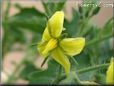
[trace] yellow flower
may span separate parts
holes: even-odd
[[[80,37],[76,38],[63,38],[65,39],[61,38],[61,35],[63,29],[64,29],[63,25],[64,19],[64,12],[62,11],[57,11],[49,20],[47,23],[47,25],[45,29],[43,34],[41,43],[37,45],[39,46],[37,47],[40,54],[45,58],[47,58],[47,56],[51,55],[53,59],[63,66],[67,75],[69,74],[70,70],[70,64],[68,56],[73,56],[79,54],[81,52],[85,45],[85,38]]]
[[[106,83],[109,84],[114,84],[114,58],[111,58],[110,64],[106,73]]]

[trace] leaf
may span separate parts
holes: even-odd
[[[62,10],[66,1],[67,0],[61,0],[63,1],[59,0],[58,1],[56,5],[56,10],[59,11],[57,10]]]
[[[107,39],[109,40],[106,40],[100,43],[99,46],[99,52],[100,54],[99,63],[107,63],[109,60],[109,63],[111,58],[114,54],[113,52],[114,50],[114,49],[110,47],[110,42],[109,41],[111,40]],[[112,42],[112,44],[113,44],[113,43]],[[106,70],[105,71],[106,73]]]
[[[74,9],[73,8],[72,17],[73,17],[71,22],[68,22],[65,18],[64,25],[65,29],[66,27],[66,34],[67,32],[70,37],[71,37],[75,36],[78,30],[79,28],[80,30],[79,25],[79,18],[78,11],[77,11]]]
[[[31,44],[38,43],[41,41],[41,36],[42,38],[41,34],[36,33],[38,32],[33,32],[34,35],[33,36],[31,42]]]
[[[12,28],[12,30],[10,32],[12,33],[11,37],[12,41],[12,43],[16,42],[25,43],[26,42],[26,38],[24,34],[21,30]],[[10,35],[10,34],[9,33],[9,35]],[[21,36],[21,37],[20,38],[20,36]]]
[[[95,82],[97,82],[101,84],[107,84],[105,82],[106,80],[105,79],[106,75],[104,74],[98,74],[98,72],[95,76]]]
[[[83,6],[78,8],[81,9],[79,8],[83,9],[82,11],[82,13],[80,9],[79,12],[81,12],[81,15],[83,18],[87,18],[94,15],[98,13],[100,9],[98,8],[101,8],[97,5],[99,5],[99,0],[84,0],[82,3]]]
[[[101,30],[101,35],[104,36],[111,35],[112,34],[113,36],[113,30],[112,32],[113,28],[113,18],[109,19]]]
[[[95,71],[89,71],[82,74],[79,74],[80,80],[84,81],[88,80],[86,81],[94,81],[92,80],[94,76],[93,76],[95,73]]]
[[[53,14],[57,11],[58,11],[62,10],[64,5],[66,1],[67,0],[61,0],[63,1],[60,0],[56,1],[50,0],[46,0],[48,1],[43,0],[42,3],[45,9],[46,13],[48,16],[49,17],[53,16],[51,15]]]
[[[90,58],[88,57],[90,57],[87,51],[85,50],[84,49],[82,53],[81,51],[81,54],[74,56],[74,57],[78,63],[77,67],[74,63],[75,62],[71,63],[75,65],[72,66],[72,70],[77,70],[82,68],[87,67],[91,65],[90,62]]]
[[[11,29],[12,27],[16,29],[27,29],[31,31],[37,32],[38,33],[42,33],[45,27],[46,23],[46,18],[44,14],[44,13],[39,12],[38,10],[33,7],[31,8],[24,8],[20,9],[20,12],[9,18],[9,24]]]
[[[83,11],[83,7],[79,6],[78,10],[80,13],[80,15]]]
[[[30,83],[33,84],[51,84],[54,80],[55,79],[57,74],[58,74],[58,67],[59,69],[58,65],[59,67],[58,62],[57,64],[54,60],[50,60],[48,63],[48,69],[41,71],[36,71],[30,74],[29,79]]]
[[[37,68],[31,63],[26,61],[25,64],[24,68],[23,69],[20,74],[20,78],[24,79],[25,80],[29,80],[28,76],[29,76],[31,72],[36,71],[40,70],[39,71],[41,70]]]
[[[87,46],[90,45],[98,44],[99,43],[112,37],[113,36],[112,31],[113,24],[112,19],[112,17],[105,25],[103,28],[99,28],[94,26],[94,28],[90,29],[89,30],[86,34],[86,38],[89,39],[87,42],[88,42],[87,45]],[[91,38],[91,41],[88,41],[90,40]]]
[[[61,85],[68,84],[66,85],[76,84],[75,80],[74,82],[74,78],[73,74],[69,74],[66,78],[60,81],[59,84]]]
[[[99,10],[100,12],[100,7],[96,7],[93,11],[91,15],[92,16],[98,14]]]

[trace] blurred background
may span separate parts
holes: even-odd
[[[45,29],[46,19],[42,14],[46,12],[45,7],[40,0],[10,0],[10,4],[8,1],[9,0],[3,0],[2,3],[2,22],[3,22],[1,30],[2,46],[2,52],[3,50],[2,56],[3,54],[2,61],[2,69],[1,82],[3,83],[8,80],[8,75],[12,75],[11,74],[16,72],[16,76],[18,77],[19,71],[22,71],[25,65],[22,65],[22,67],[17,67],[17,65],[23,63],[23,59],[27,58],[28,63],[26,62],[27,65],[32,61],[36,68],[39,68],[42,62],[43,62],[43,58],[40,57],[38,53],[36,45],[31,47],[32,44],[34,44],[38,43],[41,39],[41,35],[44,29]],[[98,29],[104,28],[103,27],[107,21],[113,17],[113,8],[111,7],[101,7],[99,12],[98,13],[98,14],[91,16],[93,17],[89,20],[90,24],[96,25]],[[65,19],[69,22],[70,22],[74,19],[73,14],[74,9],[78,11],[79,7],[77,4],[78,3],[82,3],[82,1],[69,0],[67,1],[66,1],[63,7],[63,9],[65,13]],[[24,84],[28,83],[28,81],[23,79],[23,77],[19,77],[21,78],[16,79],[14,83]],[[44,69],[48,67],[47,66],[46,63],[43,67]],[[16,71],[16,67],[20,69],[17,71]],[[49,4],[53,2],[48,2]],[[35,68],[32,69],[35,70]],[[111,45],[112,47],[112,44]]]

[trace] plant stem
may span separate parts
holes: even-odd
[[[107,64],[103,64],[90,67],[78,70],[77,72],[80,74],[83,73],[94,70],[101,68],[106,67],[110,64],[108,62]]]
[[[82,36],[82,33],[85,32],[84,26],[85,28],[88,24],[90,18],[86,18],[82,23],[81,27],[80,28],[76,34],[76,36]]]
[[[45,63],[49,57],[46,57],[42,63],[41,66],[42,67]]]
[[[29,47],[33,46],[37,46],[39,44],[37,43],[32,43],[34,44],[29,45]]]
[[[71,57],[71,58],[77,66],[78,65],[79,65],[77,61],[75,61],[77,60],[73,58],[75,57]]]
[[[113,34],[109,35],[102,37],[103,38],[93,40],[87,43],[86,46],[91,46],[92,45],[100,42],[113,36],[111,35]]]
[[[7,37],[9,31],[7,30],[9,30],[9,26],[8,21],[9,12],[11,5],[10,1],[8,0],[8,2],[6,10],[4,13],[3,21],[2,24],[3,22],[4,34],[2,42],[3,46],[2,44],[3,48],[2,46],[2,57],[4,57],[4,55],[8,50],[8,42],[5,42],[9,39],[7,39],[8,35]]]
[[[81,81],[78,76],[76,72],[72,72],[73,76],[74,76],[74,80],[79,84],[81,84]]]
[[[55,79],[52,83],[52,84],[58,84],[61,81],[61,78],[63,79],[63,78],[67,76],[61,77],[62,68],[61,68],[61,65],[59,66],[59,71],[57,76]],[[60,77],[61,77],[61,78]]]
[[[101,68],[107,67],[109,64],[110,63],[105,63],[107,64],[102,64],[90,67],[81,69],[80,68],[77,72],[79,74],[83,73],[94,70]],[[76,77],[78,76],[73,73],[76,73],[76,71],[72,71],[70,72],[74,74],[76,82],[77,80],[79,84],[80,83],[83,84],[82,81],[78,80],[80,79]],[[66,75],[64,72],[60,77],[59,80],[63,80]]]

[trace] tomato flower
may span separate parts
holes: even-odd
[[[64,67],[66,74],[67,75],[69,74],[70,70],[70,64],[68,56],[73,56],[79,54],[81,52],[85,45],[85,38],[81,37],[75,38],[62,38],[61,35],[63,29],[64,29],[63,25],[64,19],[64,12],[62,11],[58,11],[54,13],[52,17],[48,20],[47,24],[42,37],[42,41],[38,44],[37,48],[40,54],[45,58],[47,58],[49,55],[56,61]]]
[[[111,58],[110,64],[106,73],[106,83],[109,84],[114,84],[114,58]]]

